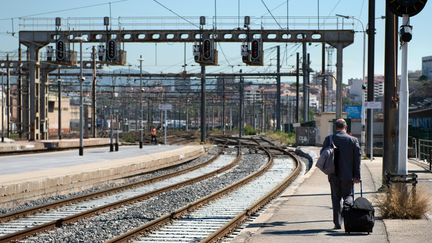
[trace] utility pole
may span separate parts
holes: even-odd
[[[239,137],[241,138],[243,134],[243,126],[244,104],[244,94],[243,85],[244,83],[243,78],[244,77],[240,76],[239,89],[239,96],[240,100],[239,109]],[[242,70],[240,70],[240,73],[242,73]]]
[[[201,110],[200,114],[201,118],[201,143],[205,143],[206,139],[206,96],[205,98],[206,89],[205,84],[206,86],[206,79],[205,74],[206,70],[205,65],[201,65]]]
[[[223,81],[222,90],[222,123],[223,135],[225,135],[225,129],[226,131],[225,122],[225,77],[222,77],[222,83]]]
[[[110,152],[112,152],[114,151],[113,136],[113,110],[115,94],[115,80],[113,76],[112,78],[112,95],[111,99],[110,114]]]
[[[22,66],[21,68],[22,61],[22,57],[21,46],[19,43],[18,54],[18,72],[17,87],[18,91],[17,104],[17,129],[19,134],[19,138],[21,138],[23,137],[23,133],[22,114]]]
[[[308,70],[307,59],[307,43],[303,42],[302,45],[302,56],[303,60],[302,64],[303,78],[303,122],[307,122],[308,120],[308,107],[307,105],[308,103],[307,97],[308,98],[307,92],[308,94],[307,88],[308,80],[308,73],[307,68]]]
[[[399,154],[397,170],[397,175],[407,175],[407,162],[408,154],[407,156],[408,144],[408,113],[409,99],[408,76],[407,64],[408,62],[408,42],[401,40],[401,50],[402,48],[401,57],[401,79],[399,89],[399,135],[398,148]],[[409,15],[403,15],[402,26],[409,26]]]
[[[398,119],[397,121],[398,111],[396,99],[397,93],[397,61],[398,41],[397,37],[398,29],[398,17],[391,12],[388,6],[386,6],[385,31],[385,61],[384,68],[385,73],[384,96],[384,142],[383,157],[382,180],[382,184],[386,185],[386,175],[390,173],[395,174],[397,173],[396,168],[395,161],[397,161],[398,152],[398,139],[397,135]]]
[[[306,70],[307,70],[306,74],[307,76],[306,93],[306,98],[307,104],[306,102],[307,112],[307,121],[309,121],[310,117],[309,117],[310,99],[310,66],[310,53],[307,53],[307,66]]]
[[[91,117],[92,137],[95,138],[96,138],[97,131],[96,124],[96,81],[97,83],[96,74],[96,49],[94,45],[92,48],[92,79],[92,113]]]
[[[281,88],[280,69],[280,46],[276,46],[277,50],[277,74],[276,78],[277,84],[277,92],[276,96],[277,100],[276,107],[276,131],[280,131],[281,129]]]
[[[374,101],[374,70],[375,36],[375,0],[369,0],[369,4],[368,31],[367,29],[368,35],[368,76],[367,95],[367,99],[369,102]],[[368,148],[370,147],[369,155],[371,156],[373,152],[373,148],[372,139],[373,135],[372,132],[373,120],[372,109],[367,109],[367,129],[368,127],[367,140]]]
[[[58,67],[58,75],[57,79],[58,89],[58,139],[60,140],[62,139],[61,132],[62,127],[61,124],[62,120],[61,118],[61,114],[62,104],[61,106],[62,98],[61,80],[60,77],[60,64]]]
[[[399,126],[398,155],[398,160],[396,168],[397,175],[401,176],[406,179],[407,173],[407,166],[408,134],[408,117],[409,95],[408,72],[407,68],[408,60],[408,44],[412,38],[412,27],[410,24],[410,17],[419,13],[424,7],[427,1],[388,1],[387,5],[393,13],[401,17],[403,22],[400,28],[400,40],[402,52],[401,55],[401,77],[399,91]]]
[[[189,109],[188,111],[189,107],[189,97],[187,97],[186,102],[186,125],[185,123],[186,127],[186,131],[189,131]]]
[[[7,78],[6,83],[6,115],[7,125],[6,134],[9,139],[10,135],[10,77],[9,58],[9,54],[7,54],[6,59],[7,59],[6,78]]]
[[[139,148],[142,149],[143,147],[143,109],[143,105],[142,101],[143,97],[143,89],[142,84],[143,86],[142,79],[142,61],[143,63],[142,55],[140,55],[140,60],[139,58],[140,66],[140,98],[139,102],[140,106],[140,110],[139,113],[140,113],[139,117],[140,123],[139,127],[140,133]]]
[[[324,75],[326,74],[325,67],[325,43],[322,43],[322,68],[321,73],[322,77],[321,90],[321,112],[324,113],[325,111],[325,98],[326,94],[325,83],[326,76]]]
[[[1,110],[2,108],[1,117],[1,142],[4,143],[4,116],[5,110],[4,103],[4,71],[1,71],[1,104]]]
[[[84,39],[83,37],[79,37],[80,45],[80,81],[79,79],[80,85],[80,124],[79,122],[80,127],[80,131],[79,148],[79,156],[83,156],[83,152],[84,146],[83,142],[84,124],[83,119],[84,119],[83,115],[84,117],[83,90],[83,82],[85,81],[85,77],[83,75],[83,51],[82,46]]]
[[[298,51],[296,54],[296,100],[295,117],[295,122],[298,123],[299,121],[299,91],[300,87],[299,86],[299,82],[300,60],[300,55]]]

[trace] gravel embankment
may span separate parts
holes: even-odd
[[[81,196],[115,187],[132,183],[149,179],[172,173],[176,171],[192,167],[198,164],[204,163],[207,161],[220,151],[218,147],[212,147],[207,154],[184,164],[170,168],[164,169],[159,170],[126,178],[109,181],[102,184],[95,185],[94,187],[89,188],[82,191],[70,193],[62,195],[58,195],[22,202],[12,207],[0,207],[0,215],[18,211],[31,208],[37,206],[52,203],[61,200],[67,199],[73,197]]]
[[[243,155],[243,158],[239,165],[232,170],[221,175],[172,191],[164,193],[145,201],[118,209],[111,212],[83,220],[36,237],[27,240],[26,242],[102,242],[115,236],[146,223],[158,217],[176,210],[196,200],[223,188],[232,183],[241,179],[255,171],[267,161],[267,156],[260,154],[253,154],[249,155]]]

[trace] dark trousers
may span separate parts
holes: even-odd
[[[341,226],[342,222],[342,207],[341,203],[343,199],[343,207],[347,207],[353,204],[353,181],[340,180],[336,175],[330,175],[329,179],[331,191],[332,206],[333,210],[333,221],[336,227]]]
[[[152,135],[151,138],[151,143],[153,144],[157,144],[157,141],[156,136]]]

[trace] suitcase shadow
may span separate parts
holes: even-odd
[[[338,237],[343,236],[348,237],[352,236],[351,237],[362,236],[366,236],[370,235],[368,233],[358,232],[353,232],[349,233],[349,234],[343,231],[344,230],[340,231],[341,230],[337,231],[335,230],[333,231],[326,234],[326,235],[330,236],[334,236]]]

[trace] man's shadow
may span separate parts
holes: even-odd
[[[251,224],[246,227],[251,228],[258,227],[262,228],[266,228],[262,234],[273,235],[314,235],[324,233],[329,236],[351,236],[368,235],[363,233],[353,233],[347,234],[344,230],[328,229],[322,228],[318,229],[290,230],[273,230],[270,228],[288,225],[293,225],[313,223],[318,223],[327,222],[331,224],[332,220],[314,220],[312,221],[301,221],[293,222],[279,221],[268,223],[257,223]]]

